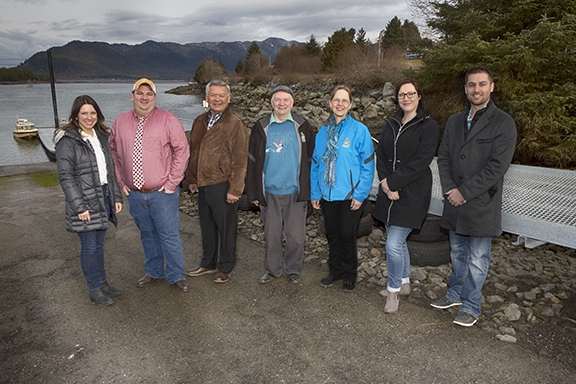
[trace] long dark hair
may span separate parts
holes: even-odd
[[[105,118],[99,106],[95,100],[91,96],[87,95],[81,95],[76,98],[73,103],[70,114],[69,119],[69,123],[61,129],[75,129],[79,131],[82,130],[78,122],[77,118],[79,113],[82,106],[86,104],[92,105],[95,110],[97,114],[97,121],[94,128],[99,128],[103,131],[107,131],[109,128],[104,124]]]
[[[406,78],[402,82],[398,84],[395,90],[395,95],[397,107],[397,112],[399,113],[404,111],[400,108],[400,104],[398,99],[398,95],[401,87],[406,84],[412,84],[415,88],[418,96],[420,96],[420,99],[418,103],[417,112],[424,111],[426,110],[426,108],[423,91],[420,85],[416,80],[411,78]]]

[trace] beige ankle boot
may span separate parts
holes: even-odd
[[[406,299],[410,296],[411,290],[410,283],[406,283],[401,285],[399,293],[399,297],[402,299]],[[379,291],[379,294],[384,297],[388,297],[388,291],[389,290],[386,289]]]
[[[399,292],[388,292],[387,299],[384,309],[385,314],[386,313],[390,313],[390,314],[398,312],[399,302],[398,300]]]

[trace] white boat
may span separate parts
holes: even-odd
[[[38,133],[38,129],[35,124],[31,122],[26,119],[22,119],[18,118],[15,127],[13,131],[13,135],[17,138],[30,138],[37,137]]]

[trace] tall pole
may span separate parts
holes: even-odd
[[[51,53],[48,49],[47,51],[49,74],[51,87],[51,91],[53,108],[55,127],[55,128],[59,128],[59,123],[57,103],[56,97],[55,84],[54,74],[53,70]]]
[[[382,39],[385,31],[383,30],[381,30],[378,37],[378,70],[380,69],[381,65],[380,66],[381,60],[381,55]]]

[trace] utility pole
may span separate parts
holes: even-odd
[[[382,40],[385,31],[381,30],[378,37],[378,70],[380,70],[381,64],[381,58],[382,52],[381,54]]]

